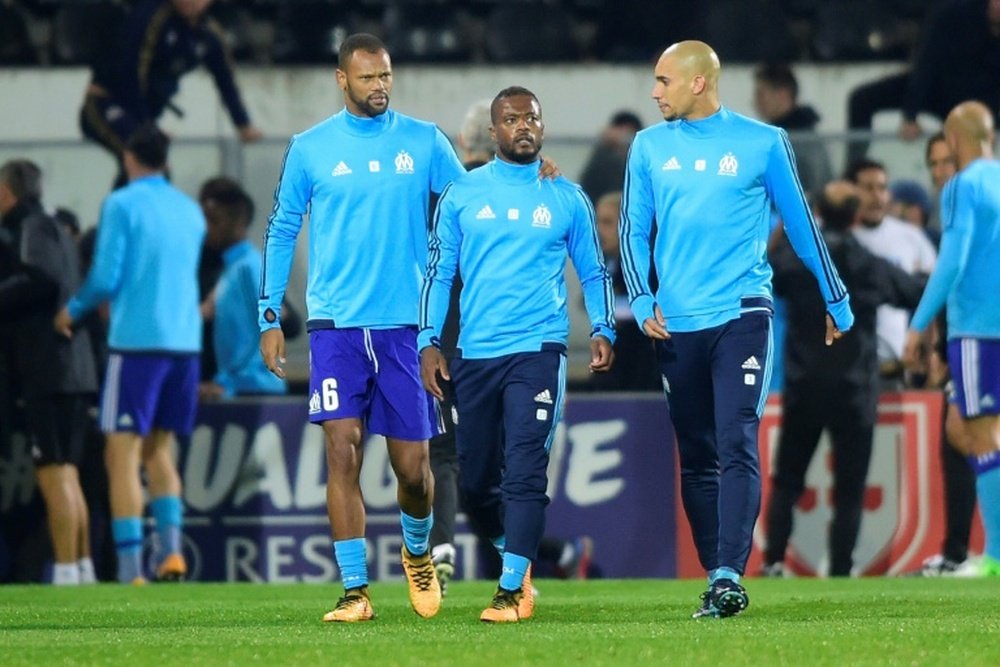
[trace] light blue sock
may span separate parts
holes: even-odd
[[[341,577],[345,590],[360,588],[368,585],[368,577],[366,547],[366,542],[363,537],[346,540],[333,541],[333,546],[337,563],[341,573]]]
[[[180,497],[171,495],[154,498],[149,505],[155,521],[157,535],[159,540],[160,556],[165,557],[170,554],[181,553],[181,535],[183,520],[183,507]]]
[[[501,557],[505,554],[505,535],[500,535],[502,536],[490,539],[493,545]]]
[[[984,554],[996,560],[1000,560],[1000,452],[993,452],[987,455],[976,457],[969,457],[977,478],[976,485],[978,498],[985,536]]]
[[[499,583],[500,587],[506,590],[513,591],[521,589],[524,577],[530,562],[528,558],[508,552],[503,553],[502,568],[502,572]]]
[[[731,568],[727,567],[719,567],[709,572],[709,583],[711,584],[720,579],[727,579],[731,580],[735,583],[739,583],[741,575]]]
[[[122,583],[129,583],[142,576],[141,558],[143,538],[143,531],[140,517],[125,517],[112,520],[112,532],[115,545],[118,563],[118,580]]]
[[[429,548],[429,537],[433,522],[433,511],[426,518],[416,518],[401,511],[401,524],[404,543],[408,552],[414,556],[420,556],[426,554]]]

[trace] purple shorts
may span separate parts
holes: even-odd
[[[362,328],[325,329],[310,331],[310,371],[309,420],[314,423],[347,418],[360,418],[368,431],[396,439],[416,441],[426,440],[438,433],[434,398],[424,389],[420,375],[419,355],[416,346],[416,327],[378,330]]]
[[[196,414],[200,363],[198,355],[178,355],[151,353],[116,353],[109,354],[106,376],[101,401],[100,425],[103,432],[133,432],[145,437],[153,428],[171,431],[179,435],[189,435],[193,428]]]
[[[955,402],[964,418],[970,418],[1000,414],[1000,339],[957,338],[948,341],[948,353],[949,365],[955,387]]]

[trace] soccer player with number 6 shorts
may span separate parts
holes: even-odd
[[[397,478],[403,540],[401,555],[412,607],[422,618],[436,615],[442,598],[427,542],[432,523],[433,480],[429,466],[428,441],[433,429],[433,402],[420,381],[416,336],[419,291],[426,257],[429,197],[465,171],[447,138],[436,126],[389,110],[393,73],[385,44],[370,34],[348,36],[340,49],[337,76],[346,108],[293,138],[287,148],[266,235],[260,301],[261,351],[268,369],[283,377],[284,341],[278,320],[298,234],[307,210],[310,223],[307,297],[310,363],[309,420],[323,427],[328,471],[327,500],[334,550],[345,592],[323,621],[344,622],[368,621],[374,616],[368,585],[364,503],[359,483],[365,431],[386,436],[390,461]]]

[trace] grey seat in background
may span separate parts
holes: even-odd
[[[703,18],[703,39],[714,47],[722,62],[791,62],[800,58],[799,47],[790,29],[786,16],[775,0],[725,0],[714,4]]]
[[[906,59],[911,45],[902,29],[902,24],[885,2],[869,0],[842,0],[835,3],[826,4],[818,10],[815,19],[815,29],[812,46],[815,57],[821,61],[857,61]]]
[[[32,65],[38,63],[38,57],[30,38],[25,17],[16,7],[0,4],[0,65]]]
[[[120,40],[122,22],[126,14],[126,7],[118,2],[110,0],[90,0],[64,4],[57,9],[53,18],[52,29],[52,37],[50,50],[52,63],[58,65],[98,65],[102,60],[112,57],[115,47]]]
[[[467,60],[470,53],[469,39],[462,31],[455,8],[451,3],[433,2],[393,2],[386,7],[383,18],[386,44],[395,62],[442,62]]]
[[[298,0],[279,4],[276,9],[274,41],[272,46],[271,57],[276,64],[336,63],[340,45],[350,32],[349,17],[343,3],[326,0]]]
[[[574,37],[572,18],[569,12],[560,6],[541,2],[511,2],[497,5],[490,14],[487,21],[487,57],[494,62],[505,63],[575,61],[578,56],[578,49]]]

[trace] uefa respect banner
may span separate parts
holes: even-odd
[[[325,501],[325,461],[321,428],[306,423],[306,408],[301,398],[217,402],[201,406],[195,433],[179,447],[178,464],[184,486],[186,555],[193,579],[206,581],[329,582],[339,578],[331,547]],[[703,577],[679,498],[675,449],[664,397],[654,394],[571,394],[551,451],[545,535],[564,539],[588,534],[595,545],[594,562],[604,577]],[[859,574],[895,574],[916,568],[924,557],[939,551],[944,529],[943,491],[940,467],[941,395],[930,392],[909,392],[882,396],[865,499],[865,511],[855,557]],[[361,482],[365,500],[370,576],[383,581],[402,577],[398,554],[401,544],[395,482],[381,438],[367,440]],[[0,581],[21,539],[45,524],[25,438],[17,435],[0,449]],[[807,474],[807,490],[797,506],[787,561],[790,570],[801,575],[823,574],[826,564],[826,532],[832,509],[829,447],[822,443]],[[780,397],[772,396],[761,421],[760,444],[764,508],[771,492],[769,478],[781,424]],[[458,578],[469,578],[479,571],[474,539],[461,519],[457,524]],[[747,573],[758,572],[766,527],[758,521]],[[146,553],[151,561],[156,539],[147,521]],[[976,521],[971,549],[981,549],[982,533]]]
[[[325,497],[325,465],[322,429],[306,423],[306,410],[301,400],[224,403],[203,406],[192,439],[181,444],[178,463],[183,483],[186,510],[185,551],[193,579],[222,581],[323,582],[338,578],[330,540]],[[670,430],[662,397],[606,396],[570,399],[551,451],[546,535],[565,538],[589,534],[597,547],[594,559],[605,577],[675,577],[675,472]],[[383,580],[403,577],[398,557],[401,543],[395,481],[381,437],[367,439],[361,481],[366,509],[370,576]],[[456,538],[459,577],[472,576],[478,568],[474,538],[460,520]]]

